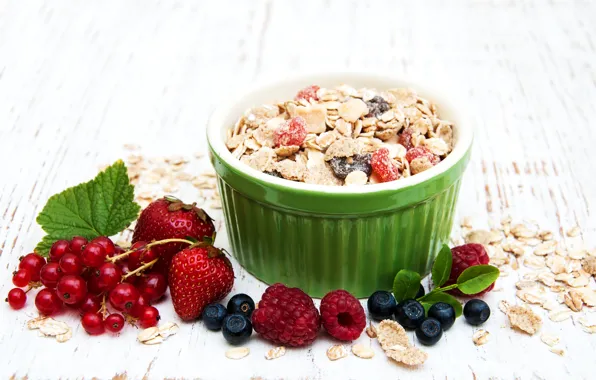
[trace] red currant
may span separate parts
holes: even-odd
[[[125,321],[124,317],[120,314],[116,313],[114,313],[107,316],[104,322],[104,325],[107,330],[114,333],[120,332],[123,329]]]
[[[14,272],[12,280],[13,284],[18,287],[24,287],[28,285],[31,280],[31,274],[28,270],[24,269],[19,269],[18,271]]]
[[[132,285],[127,283],[119,283],[115,288],[110,291],[109,295],[109,299],[110,303],[116,310],[129,312],[135,305],[138,299],[140,294],[138,290]]]
[[[142,265],[145,254],[146,249],[142,248],[146,246],[146,242],[141,241],[134,243],[131,247],[132,251],[127,258],[129,270],[134,270],[138,268]]]
[[[150,273],[142,277],[137,287],[142,295],[146,296],[149,302],[154,302],[163,296],[167,288],[167,283],[164,275],[160,273]]]
[[[50,262],[42,267],[40,274],[40,279],[43,285],[49,288],[55,288],[59,280],[62,276],[62,272],[60,269],[59,264],[54,262]]]
[[[102,315],[98,313],[88,312],[82,316],[81,323],[86,332],[90,335],[101,335],[104,331],[104,327]]]
[[[60,269],[64,275],[80,275],[83,270],[83,265],[80,257],[72,253],[67,253],[59,260],[59,265]]]
[[[7,297],[5,301],[10,305],[10,307],[16,310],[23,308],[26,302],[27,296],[25,292],[22,289],[18,288],[14,288],[9,291],[9,292]]]
[[[79,309],[82,315],[89,312],[93,313],[97,313],[100,309],[101,307],[101,303],[99,297],[89,294],[88,294],[83,301],[79,306]]]
[[[108,291],[114,288],[121,281],[122,273],[121,269],[116,265],[112,263],[105,263],[95,272],[98,276],[98,286],[101,291]]]
[[[84,247],[88,242],[89,241],[85,238],[80,236],[76,236],[71,239],[71,240],[69,244],[70,250],[73,254],[80,255]]]
[[[106,256],[106,251],[104,247],[100,244],[91,242],[85,246],[81,254],[82,263],[86,266],[96,268],[100,266],[105,262]]]
[[[37,294],[35,300],[35,304],[40,313],[46,315],[51,315],[55,313],[60,310],[62,304],[54,289],[44,288]]]
[[[135,318],[139,318],[142,314],[145,307],[150,306],[150,304],[146,297],[147,296],[145,296],[141,294],[138,299],[134,306],[131,310],[129,314]]]
[[[87,294],[87,286],[85,282],[82,277],[73,275],[66,275],[61,278],[57,284],[56,288],[58,297],[66,304],[76,304],[84,300]]]
[[[117,263],[120,268],[123,276],[131,272],[134,269],[131,269],[129,265],[128,260],[125,260]],[[137,283],[139,277],[134,275],[132,275],[123,280],[123,282],[132,284],[133,285]]]
[[[113,253],[113,254],[107,256],[110,257],[111,257],[122,254],[123,253],[127,251],[123,248],[117,245],[115,245],[115,249]]]
[[[94,270],[90,271],[86,277],[88,293],[95,294],[93,295],[98,295],[102,293],[102,291],[99,284],[99,273],[97,269],[92,269]]]
[[[46,264],[46,259],[34,253],[30,253],[22,258],[19,264],[19,269],[24,269],[30,272],[31,276],[31,281],[39,281],[40,277],[40,271],[42,267]]]
[[[307,130],[306,128],[307,124],[305,119],[299,116],[293,118],[282,123],[277,128],[274,133],[275,147],[296,145],[301,146],[305,139],[307,134]]]
[[[160,318],[159,312],[154,306],[149,306],[144,308],[139,318],[139,322],[142,328],[147,328],[151,327],[156,326]]]
[[[100,236],[92,240],[91,243],[95,243],[101,245],[104,249],[106,253],[107,256],[110,257],[114,255],[116,249],[114,243],[109,238],[104,236]]]
[[[49,261],[52,262],[59,262],[62,256],[63,256],[67,253],[71,253],[70,243],[66,240],[57,240],[59,241],[54,242],[50,250],[49,257]]]

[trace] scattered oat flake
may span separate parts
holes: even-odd
[[[511,308],[511,304],[507,301],[505,300],[501,300],[498,305],[499,309],[500,310],[504,313],[507,314],[510,308]]]
[[[541,327],[542,323],[542,319],[537,315],[530,309],[526,307],[520,306],[511,306],[508,310],[507,315],[512,327],[527,333],[531,335],[535,334]]]
[[[558,309],[550,311],[548,315],[550,319],[554,322],[561,322],[570,318],[572,313],[570,309],[566,308],[562,309]]]
[[[374,357],[374,352],[370,346],[366,346],[362,344],[356,344],[352,346],[352,353],[356,356],[365,359],[369,359],[373,357]]]
[[[326,353],[328,358],[332,361],[334,361],[347,357],[348,353],[344,345],[334,345],[328,349]]]
[[[46,318],[48,319],[43,320],[39,326],[39,329],[42,334],[46,336],[54,336],[65,334],[70,330],[69,326],[64,322],[55,320],[51,318]]]
[[[427,353],[415,347],[408,347],[404,350],[388,350],[385,352],[388,357],[396,361],[404,364],[410,366],[414,366],[422,364],[426,361],[428,357]]]
[[[397,345],[408,347],[410,346],[407,335],[404,329],[398,322],[390,320],[383,320],[377,327],[377,337],[380,344],[383,350],[387,350],[391,347]]]
[[[376,338],[377,336],[377,331],[375,326],[371,323],[369,327],[366,328],[366,334],[371,338]]]
[[[559,343],[560,339],[554,335],[546,333],[542,333],[544,334],[541,334],[541,341],[547,345],[551,347],[552,347]]]
[[[279,358],[285,355],[287,349],[283,346],[279,346],[281,347],[277,347],[270,349],[265,355],[266,360],[271,360]]]
[[[564,356],[565,355],[565,351],[563,349],[559,348],[551,347],[550,350],[550,352],[554,353],[560,356]]]
[[[63,343],[71,339],[72,337],[72,329],[69,328],[67,332],[63,334],[56,335],[55,338],[57,342],[62,343]]]
[[[138,341],[142,343],[143,343],[152,339],[158,336],[159,334],[159,329],[156,327],[151,327],[140,331],[137,337]]]
[[[31,330],[39,329],[44,320],[48,319],[48,317],[44,316],[39,316],[39,317],[32,319],[27,322],[27,328]]]
[[[176,323],[172,322],[167,322],[160,326],[158,332],[161,337],[165,339],[164,340],[171,336],[176,334],[179,330],[179,326]]]
[[[580,233],[581,231],[579,227],[578,226],[574,226],[566,232],[566,235],[569,237],[577,237]]]
[[[485,344],[488,342],[490,334],[487,330],[479,329],[473,334],[472,339],[473,341],[476,346],[480,346]]]
[[[249,355],[250,351],[251,350],[247,347],[237,347],[229,349],[225,352],[225,356],[229,359],[238,360],[243,358]]]

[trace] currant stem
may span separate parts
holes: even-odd
[[[164,244],[176,242],[181,243],[185,243],[191,245],[195,243],[191,241],[186,239],[173,238],[167,239],[152,242],[144,246],[133,249],[107,259],[107,261],[114,263],[115,262],[130,255],[133,252],[159,245]]]
[[[160,258],[157,258],[153,260],[128,273],[127,274],[122,276],[122,277],[123,282],[125,280],[129,277],[137,274],[154,265],[159,259]]]
[[[101,307],[99,311],[102,315],[104,321],[108,313],[106,301],[106,295],[104,292],[103,297],[101,304]]]

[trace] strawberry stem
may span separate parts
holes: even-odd
[[[156,259],[144,264],[138,268],[122,276],[122,281],[126,280],[129,277],[140,274],[142,272],[146,269],[149,268],[155,264],[159,259],[160,258],[156,258]]]
[[[153,247],[158,245],[177,242],[178,243],[185,243],[191,245],[195,243],[191,241],[186,239],[172,238],[170,239],[166,239],[152,242],[144,246],[139,247],[125,252],[107,259],[108,261],[113,263],[128,256],[132,253],[141,250]]]

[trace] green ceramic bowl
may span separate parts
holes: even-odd
[[[336,73],[306,76],[258,87],[217,109],[210,119],[207,130],[211,159],[218,176],[218,184],[233,255],[243,267],[259,279],[267,283],[281,282],[302,289],[313,297],[321,297],[331,290],[343,288],[361,299],[380,289],[391,289],[394,275],[404,267],[427,275],[441,246],[448,242],[462,175],[468,162],[473,138],[472,126],[464,120],[448,98],[439,91],[399,79],[363,73]],[[410,87],[437,104],[444,119],[455,121],[455,144],[452,153],[438,165],[420,174],[394,182],[356,187],[337,187],[292,182],[264,174],[245,165],[231,155],[224,143],[227,131],[245,110],[255,105],[292,98],[298,89],[313,84],[331,87],[345,82],[357,88],[364,87],[383,89],[395,87]]]

